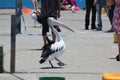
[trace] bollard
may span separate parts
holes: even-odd
[[[39,80],[65,80],[65,78],[63,77],[40,77]]]
[[[3,56],[4,58],[3,53],[3,45],[0,45],[0,73],[3,73],[4,72],[3,65]]]
[[[102,80],[120,80],[120,73],[118,72],[105,72],[104,74],[103,72]]]
[[[115,32],[114,35],[114,43],[117,43],[117,36]]]
[[[10,63],[10,73],[15,73],[15,59],[16,53],[15,55],[16,49],[16,15],[11,15],[11,50]]]

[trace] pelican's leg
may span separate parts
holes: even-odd
[[[49,62],[52,68],[54,68],[54,67],[49,59]]]
[[[55,56],[55,60],[58,61],[58,65],[60,66],[64,66],[66,64],[64,63],[57,58]]]

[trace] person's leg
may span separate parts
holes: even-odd
[[[90,11],[91,10],[90,5],[90,1],[88,0],[86,0],[86,10],[85,23],[85,30],[86,30],[90,29],[88,28],[89,24]]]
[[[97,15],[97,30],[100,31],[102,30],[102,23],[101,14],[101,10],[102,6],[101,5],[97,3],[96,5]]]
[[[41,36],[43,37],[43,44],[46,45],[47,43],[47,32],[46,35]]]
[[[112,25],[113,13],[114,13],[115,5],[112,5],[110,9],[109,10],[109,16],[111,25]]]
[[[91,29],[96,29],[96,6],[94,5],[92,5],[92,20]]]
[[[111,26],[112,26],[113,13],[114,11],[111,7],[110,11],[106,5],[104,5],[104,8],[107,15],[109,19]],[[114,32],[113,29],[113,27],[111,27],[112,32]],[[109,31],[108,30],[108,32],[109,32]]]
[[[69,5],[65,5],[65,10],[71,10],[71,7],[73,6]]]
[[[117,61],[120,61],[120,34],[117,34],[118,46],[118,56],[116,57]]]
[[[34,10],[36,10],[35,5],[35,0],[31,0],[34,8]]]
[[[49,27],[47,21],[47,17],[43,17],[41,18],[42,22],[42,32],[43,40],[44,46],[47,42],[47,32],[49,32]]]
[[[108,17],[109,17],[109,11],[107,5],[103,5],[103,6]]]
[[[112,24],[113,15],[115,7],[115,5],[112,5],[110,9],[109,10],[109,17],[111,25],[111,28],[106,32],[114,32]]]

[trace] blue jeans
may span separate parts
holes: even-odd
[[[108,9],[105,3],[100,4],[98,3],[96,4],[97,16],[97,25],[98,29],[102,30],[102,25],[101,12],[101,8],[103,7],[104,8],[107,15],[108,17],[109,12],[108,14]]]

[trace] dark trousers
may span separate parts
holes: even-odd
[[[95,26],[96,18],[96,6],[93,5],[93,1],[95,0],[86,0],[86,10],[85,23],[85,25],[86,29],[89,25],[90,21],[90,13],[92,9],[92,17],[91,22],[92,20],[91,24],[91,27],[95,27],[96,25]]]
[[[113,13],[114,13],[115,5],[112,5],[110,9],[109,10],[109,17],[111,25],[112,25]]]

